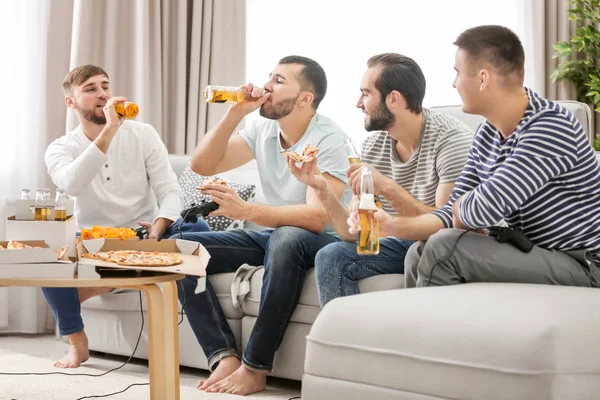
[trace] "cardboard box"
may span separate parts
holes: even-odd
[[[137,240],[139,239],[129,239],[125,240],[100,238],[100,239],[81,240],[77,246],[77,252],[80,264],[85,264],[120,269],[125,269],[155,271],[178,273],[202,277],[206,276],[206,266],[210,257],[209,253],[200,243],[196,242],[178,239],[167,239],[159,241],[151,239]],[[153,252],[165,252],[174,253],[184,261],[180,264],[172,266],[158,267],[128,266],[124,266],[113,263],[92,259],[82,257],[83,254],[90,253],[110,251],[116,251],[118,250],[133,250]]]
[[[34,247],[41,247],[38,248],[11,250],[6,249],[8,241],[0,241],[0,245],[4,247],[6,250],[0,250],[0,264],[23,264],[46,263],[69,262],[66,253],[60,261],[55,252],[45,241],[37,240],[31,241],[18,241],[21,243]]]
[[[34,221],[34,214],[33,210],[35,205],[35,200],[33,199],[28,200],[16,199],[15,202],[15,220],[23,221],[25,220]],[[67,216],[73,216],[74,212],[74,200],[65,200],[65,204],[67,213]],[[54,220],[54,212],[55,200],[49,200],[48,204],[51,208],[50,220]]]
[[[41,240],[46,242],[52,249],[58,250],[67,245],[67,256],[76,257],[76,247],[75,242],[77,229],[74,218],[70,218],[65,221],[26,221],[16,220],[13,215],[6,220],[6,239],[19,241],[28,240]]]

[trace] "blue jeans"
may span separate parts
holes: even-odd
[[[331,300],[337,297],[359,294],[359,280],[382,274],[404,274],[404,261],[407,251],[414,242],[412,241],[393,238],[381,238],[380,243],[380,253],[376,255],[357,255],[356,250],[356,244],[345,242],[334,243],[325,247],[318,252],[315,261],[315,270],[320,303],[322,307]]]
[[[42,291],[50,308],[54,315],[58,325],[60,335],[65,336],[79,332],[84,329],[83,321],[81,317],[81,307],[77,288],[42,288]],[[168,238],[175,235],[179,238],[179,226],[182,232],[190,232],[211,231],[205,220],[199,219],[197,223],[183,223],[181,218],[170,226],[161,238]]]
[[[274,357],[299,298],[302,288],[306,271],[314,267],[314,259],[317,252],[326,245],[338,241],[336,237],[325,234],[316,234],[300,228],[286,226],[274,230],[270,229],[261,232],[240,229],[225,232],[193,233],[184,234],[184,239],[198,241],[207,249],[211,256],[207,269],[207,275],[235,272],[243,263],[265,266],[258,316],[242,358],[243,363],[253,369],[268,371],[272,369]],[[224,356],[239,356],[235,338],[228,324],[217,297],[209,281],[206,282],[206,290],[198,294],[194,294],[198,278],[194,276],[189,276],[178,282],[178,294],[193,331],[209,362],[211,371]]]

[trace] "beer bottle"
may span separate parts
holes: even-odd
[[[115,104],[115,110],[118,115],[124,118],[131,119],[136,118],[139,112],[139,108],[137,104],[132,102],[121,103]]]
[[[350,164],[359,164],[362,162],[360,156],[355,148],[351,139],[348,139],[343,142],[348,155],[348,159]],[[382,207],[382,203],[378,194],[374,194],[374,200],[377,207],[380,208]]]
[[[51,198],[50,193],[51,195],[51,189],[47,188],[43,189],[42,189],[45,206],[44,208],[45,218],[44,220],[48,220],[48,221],[52,220],[52,209],[53,207],[51,203]]]
[[[228,86],[218,86],[208,85],[204,91],[204,96],[205,100],[209,103],[235,103],[242,102],[245,98],[245,93],[242,89],[238,87]]]
[[[55,216],[55,221],[66,221],[67,218],[66,201],[68,197],[63,189],[56,189]]]
[[[34,218],[35,221],[47,221],[46,211],[45,213],[46,204],[44,196],[44,193],[42,189],[36,189],[35,201]]]
[[[358,210],[359,214],[359,230],[357,234],[357,254],[366,255],[374,255],[378,254],[380,249],[379,240],[379,221],[374,217],[374,213],[378,210],[375,200],[373,181],[372,173],[368,167],[363,167],[361,175],[361,192]]]

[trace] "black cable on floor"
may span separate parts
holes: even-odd
[[[97,377],[101,377],[120,369],[129,363],[134,356],[136,352],[140,342],[145,322],[143,312],[141,292],[139,290],[140,311],[142,323],[135,347],[131,355],[123,364],[116,368],[112,369],[100,374],[72,373],[57,372],[37,373],[6,373],[0,372],[0,375],[19,376],[25,375],[38,376],[55,375],[78,376]],[[80,400],[90,398],[106,397],[122,393],[132,387],[135,386],[149,385],[149,383],[137,383],[132,385],[121,391],[104,395],[80,397],[76,400]]]

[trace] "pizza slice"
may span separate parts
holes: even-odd
[[[109,261],[111,256],[109,252],[98,252],[94,253],[86,253],[81,256],[84,258],[94,259],[104,261]]]
[[[319,150],[318,147],[309,144],[304,147],[304,149],[301,155],[294,151],[290,150],[285,150],[281,151],[281,154],[288,155],[296,162],[308,162],[312,161],[315,157]]]
[[[312,161],[317,154],[319,150],[319,148],[315,146],[308,144],[307,144],[304,149],[302,155],[303,158],[305,162],[309,162]]]
[[[28,245],[14,240],[10,240],[7,245],[7,249],[13,250],[14,249],[28,249],[32,248],[32,247]]]
[[[225,179],[214,176],[203,181],[202,185],[197,187],[198,190],[204,189],[205,186],[209,184],[214,184],[218,185],[227,186],[229,185],[229,182]]]

